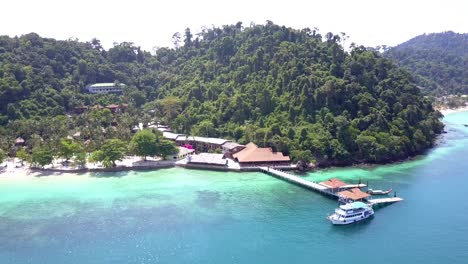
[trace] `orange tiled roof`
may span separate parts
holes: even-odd
[[[339,195],[349,199],[355,200],[359,200],[370,196],[370,195],[364,192],[363,192],[358,188],[352,188],[354,189],[343,191],[338,193]]]
[[[286,161],[290,161],[289,156],[285,156],[280,152],[273,152],[271,148],[260,148],[252,142],[247,144],[245,148],[232,156],[240,162],[265,162]]]
[[[326,181],[320,182],[321,185],[324,185],[330,188],[339,188],[343,186],[347,185],[347,183],[345,183],[335,178],[333,178]]]

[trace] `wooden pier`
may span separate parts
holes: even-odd
[[[317,183],[305,180],[297,176],[292,175],[269,167],[259,167],[260,170],[268,174],[270,174],[276,177],[292,183],[301,187],[321,193],[328,196],[332,196],[338,198],[338,197],[337,193],[332,192],[326,187]]]
[[[347,189],[360,188],[367,187],[367,185],[365,184],[360,183],[358,184],[350,184],[340,187],[342,189]]]
[[[387,198],[369,199],[367,199],[368,204],[371,206],[376,206],[374,205],[381,206],[397,202],[403,201],[403,199],[399,197],[389,197]]]
[[[262,171],[268,174],[270,174],[276,177],[294,184],[301,187],[311,190],[336,199],[340,198],[337,192],[332,192],[329,188],[325,186],[311,181],[305,180],[297,176],[269,167],[257,167]],[[365,199],[370,206],[382,206],[390,204],[397,202],[403,201],[403,199],[399,197],[389,197],[387,198]],[[341,187],[345,189],[352,188],[358,188],[365,187],[365,184],[352,184]]]

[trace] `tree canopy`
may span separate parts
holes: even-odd
[[[53,155],[51,150],[45,147],[41,147],[41,148],[34,149],[31,158],[31,162],[33,166],[39,166],[43,167],[52,163],[53,161]]]
[[[30,156],[28,152],[23,148],[21,148],[16,152],[16,156],[21,162],[22,167],[25,161],[29,161],[31,157]]]
[[[393,59],[396,63],[409,71],[414,75],[416,83],[427,93],[433,93],[436,95],[459,94],[468,94],[468,34],[458,34],[450,31],[448,32],[426,34],[415,37],[408,41],[389,49],[385,52],[385,56]]]
[[[126,143],[118,139],[110,139],[105,141],[101,148],[92,153],[91,158],[92,161],[101,162],[105,168],[115,167],[116,165],[115,161],[122,160],[127,150]]]
[[[252,25],[245,27],[239,24],[208,28],[195,35],[187,28],[183,37],[180,33],[173,34],[174,48],[159,48],[152,54],[144,51],[130,42],[118,43],[106,52],[96,38],[87,43],[74,40],[60,41],[41,37],[33,33],[14,38],[0,36],[0,124],[5,125],[7,137],[23,136],[30,142],[39,142],[39,137],[55,146],[73,128],[79,126],[95,150],[105,146],[108,139],[117,138],[127,142],[131,139],[130,128],[138,122],[147,124],[146,120],[154,118],[170,125],[176,132],[191,135],[228,138],[244,143],[251,141],[292,155],[296,160],[310,157],[322,164],[350,164],[358,162],[386,162],[410,156],[429,148],[443,128],[439,113],[434,111],[431,102],[422,95],[412,75],[375,51],[354,45],[349,52],[343,49],[346,34],[336,35],[329,32],[322,36],[317,29],[294,29],[268,22],[264,25]],[[133,116],[118,115],[99,109],[72,119],[58,118],[80,105],[129,103]],[[126,83],[123,94],[94,95],[86,93],[85,86],[91,82],[115,82]],[[173,146],[161,139],[162,149],[174,150]],[[112,166],[117,158],[105,161]],[[95,157],[105,157],[98,152]]]
[[[3,162],[7,157],[6,153],[1,149],[0,150],[0,163],[4,163]]]
[[[146,160],[147,155],[148,156],[155,156],[157,153],[157,145],[156,147],[157,138],[155,134],[149,130],[144,129],[146,130],[137,131],[135,134],[132,138],[130,147],[132,151],[132,152],[138,156],[142,156]]]
[[[71,139],[63,139],[60,141],[59,150],[59,156],[66,159],[66,161],[67,161],[73,157],[73,156],[82,151],[81,146],[75,141]]]

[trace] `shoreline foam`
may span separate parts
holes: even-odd
[[[113,172],[133,170],[146,170],[174,167],[174,162],[172,161],[148,158],[148,160],[140,160],[142,158],[130,156],[132,157],[127,157],[121,161],[117,162],[117,167],[109,168],[105,168],[94,163],[88,163],[85,168],[81,168],[67,167],[62,165],[56,160],[54,161],[54,165],[48,165],[44,168],[30,168],[28,164],[20,165],[20,161],[16,158],[9,159],[0,165],[0,179],[24,179],[47,175],[81,174],[92,172]]]

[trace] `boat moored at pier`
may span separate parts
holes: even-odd
[[[368,194],[375,195],[386,195],[390,193],[391,191],[392,193],[392,189],[390,189],[386,191],[381,190],[377,190],[371,189],[369,188],[367,191]]]
[[[374,211],[373,211],[372,207],[365,203],[361,202],[354,202],[345,204],[339,206],[339,208],[335,209],[335,213],[327,217],[333,224],[338,225],[344,225],[349,224],[363,220],[368,218],[374,215]]]

